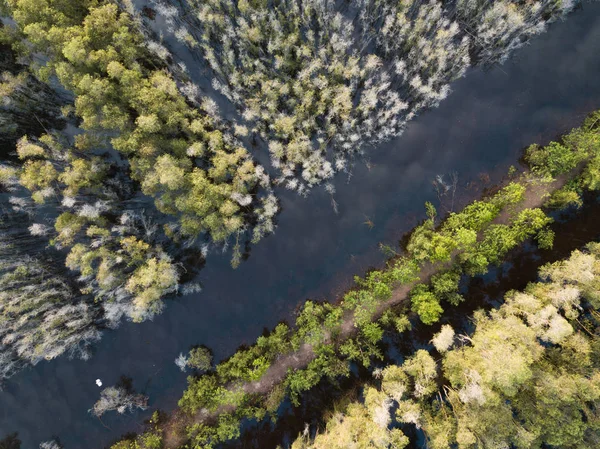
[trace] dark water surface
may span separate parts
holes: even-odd
[[[414,316],[412,330],[399,334],[393,330],[384,336],[384,360],[375,362],[368,369],[355,365],[349,378],[339,380],[339,386],[323,380],[315,387],[302,395],[300,407],[292,407],[289,401],[280,411],[277,421],[274,425],[267,419],[257,425],[248,424],[240,439],[222,449],[272,449],[280,445],[285,449],[303,432],[308,422],[311,434],[324,427],[328,416],[350,400],[362,400],[361,392],[365,384],[373,381],[372,372],[375,367],[382,368],[391,364],[399,364],[420,349],[435,351],[430,341],[434,334],[440,330],[442,324],[450,324],[458,335],[471,335],[475,329],[471,318],[476,309],[489,310],[500,306],[506,293],[511,290],[524,290],[528,283],[537,281],[539,266],[567,258],[576,249],[580,249],[588,242],[600,240],[600,196],[596,193],[586,194],[583,208],[553,213],[555,221],[550,227],[556,234],[555,244],[551,250],[541,250],[530,241],[509,252],[503,263],[497,267],[491,267],[485,276],[463,277],[461,293],[466,300],[457,307],[444,306],[445,312],[441,321],[431,326],[424,325]],[[424,434],[412,425],[403,425],[402,429],[412,441],[408,448],[427,449]]]
[[[204,285],[204,292],[168,302],[165,312],[152,322],[138,324],[124,323],[118,331],[107,331],[88,362],[63,358],[28,369],[11,378],[0,395],[0,436],[18,430],[24,449],[37,448],[40,442],[58,435],[67,449],[102,448],[125,432],[140,430],[141,423],[152,411],[129,416],[106,414],[102,422],[87,412],[100,395],[94,379],[101,378],[105,386],[115,384],[122,374],[134,378],[134,387],[150,396],[151,408],[171,409],[186,386],[186,376],[172,363],[179,353],[187,351],[192,344],[205,344],[213,349],[217,360],[230,355],[240,343],[252,343],[265,326],[271,328],[280,320],[292,317],[295,308],[307,298],[332,300],[350,283],[353,275],[384,261],[384,255],[376,249],[379,242],[396,245],[401,236],[424,217],[424,201],[438,202],[431,184],[437,174],[458,172],[461,202],[476,197],[489,178],[493,184],[517,160],[523,147],[533,142],[543,143],[579,124],[587,113],[600,107],[600,3],[588,4],[517,52],[507,64],[487,71],[475,70],[453,85],[453,94],[438,107],[413,121],[403,136],[370,152],[370,167],[356,167],[350,183],[340,177],[336,182],[339,215],[333,212],[330,195],[318,190],[305,199],[284,192],[277,232],[253,248],[250,259],[234,271],[229,266],[229,255],[212,254],[199,276]],[[373,221],[372,230],[364,222]]]

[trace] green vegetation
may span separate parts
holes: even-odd
[[[142,437],[134,440],[124,440],[112,446],[112,449],[161,449],[163,446],[163,442],[162,437],[157,429],[157,425],[159,421],[159,417],[158,412],[155,412],[148,423],[152,430],[147,431]]]
[[[44,253],[45,240],[32,234],[25,214],[1,213],[0,218],[0,333],[3,343],[0,349],[0,380],[7,378],[27,364],[35,364],[43,360],[49,360],[62,354],[76,355],[85,359],[89,358],[89,346],[100,338],[100,332],[97,325],[98,309],[86,294],[82,299],[78,291],[82,286],[68,277],[64,268],[54,263],[51,254]]]
[[[23,274],[24,259],[39,255],[28,241],[29,254],[20,247],[18,257],[14,257],[14,244],[1,249],[3,282],[11,283],[4,296],[6,304],[2,304],[2,335],[9,335],[0,353],[2,379],[28,363],[53,358],[65,352],[87,354],[79,349],[98,339],[100,326],[116,327],[123,316],[134,321],[148,320],[163,309],[162,297],[177,292],[183,265],[176,259],[183,248],[198,238],[227,246],[233,238],[233,265],[241,260],[240,242],[248,231],[254,242],[273,230],[273,218],[279,209],[264,169],[253,163],[243,146],[219,127],[218,118],[188,103],[164,63],[158,61],[146,47],[143,34],[129,14],[121,11],[112,1],[1,1],[2,14],[10,15],[15,22],[5,21],[0,28],[0,44],[2,49],[0,89],[6,99],[0,110],[0,126],[16,144],[18,160],[0,167],[0,184],[12,195],[1,220],[12,222],[11,214],[27,214],[29,222],[25,226],[40,248],[52,247]],[[44,127],[63,126],[63,119],[80,126],[73,138]],[[72,105],[49,87],[57,80],[75,96]],[[52,280],[35,281],[50,272],[56,274],[55,284],[68,285],[68,294],[53,288]],[[77,281],[66,281],[64,272],[53,264],[62,264],[79,275]],[[31,276],[32,285],[12,281],[15,276]],[[24,127],[23,117],[31,122],[34,116],[40,126]],[[31,73],[16,61],[28,62]],[[17,295],[10,304],[6,295]],[[37,314],[31,311],[30,304],[35,303]]]
[[[61,127],[65,124],[60,116],[60,107],[66,104],[66,100],[59,94],[48,86],[37,79],[28,72],[28,67],[18,62],[17,56],[11,49],[11,45],[16,44],[17,38],[11,31],[11,27],[5,26],[0,20],[0,96],[3,100],[0,106],[0,145],[7,148],[13,147],[17,140],[25,134],[42,132],[44,128]],[[0,16],[5,14],[0,1]]]
[[[281,323],[269,336],[260,337],[255,345],[242,349],[204,376],[189,378],[189,385],[178,405],[190,418],[187,434],[179,437],[190,440],[193,448],[208,448],[239,435],[239,425],[243,419],[260,419],[275,411],[287,395],[298,405],[302,391],[309,390],[325,377],[332,381],[349,374],[350,363],[357,362],[369,367],[372,359],[383,357],[378,344],[382,338],[386,326],[402,331],[410,326],[407,316],[409,304],[403,303],[404,311],[391,312],[390,307],[401,303],[406,294],[394,299],[395,292],[409,291],[410,305],[424,323],[431,324],[438,321],[446,305],[456,305],[464,299],[457,293],[461,275],[485,274],[490,265],[500,263],[507,252],[529,238],[537,238],[543,247],[551,246],[553,234],[546,226],[553,221],[539,208],[526,207],[536,200],[541,205],[551,193],[565,185],[576,186],[581,190],[593,185],[587,181],[597,155],[600,151],[599,113],[593,113],[582,127],[566,135],[561,145],[562,151],[576,153],[578,162],[553,166],[553,173],[561,178],[556,180],[543,170],[547,154],[551,165],[556,159],[569,160],[568,156],[557,157],[555,152],[541,149],[534,160],[530,149],[526,157],[531,160],[531,171],[522,174],[486,198],[472,203],[457,213],[452,213],[441,223],[436,225],[436,214],[432,205],[427,205],[428,219],[413,231],[404,254],[389,261],[385,269],[372,271],[363,278],[356,278],[356,288],[347,293],[339,305],[319,304],[308,301],[298,316],[294,330]],[[435,364],[424,352],[411,370],[417,373],[429,373],[421,386],[425,395],[435,391]],[[445,348],[450,332],[439,337],[437,346]],[[302,358],[304,368],[299,369],[292,363],[293,357]],[[288,370],[286,375],[273,375],[283,368]],[[191,421],[199,412],[203,417],[197,422]],[[397,437],[389,435],[389,442]]]
[[[66,266],[78,272],[89,284],[84,293],[93,293],[95,301],[105,303],[111,326],[123,315],[140,322],[162,310],[161,298],[177,289],[180,270],[167,251],[175,245],[192,241],[203,232],[217,242],[235,238],[233,264],[241,259],[239,240],[252,221],[254,242],[273,229],[272,219],[278,209],[264,170],[253,163],[245,150],[232,137],[218,129],[216,118],[188,104],[165,66],[154,59],[145,46],[143,35],[130,16],[111,2],[86,1],[77,3],[48,0],[41,2],[6,1],[8,11],[19,27],[3,29],[3,35],[21,58],[28,58],[36,74],[43,79],[56,78],[75,95],[74,105],[63,109],[67,115],[74,110],[84,131],[71,140],[51,131],[37,138],[24,136],[16,146],[21,165],[16,171],[17,177],[5,175],[2,181],[14,190],[24,186],[34,203],[27,203],[28,213],[53,205],[59,213],[53,217],[53,231],[43,227],[51,242],[57,249],[67,249]],[[157,211],[139,213],[142,197],[137,191],[139,185],[144,194],[154,197]],[[117,150],[127,163],[123,164],[113,149]]]
[[[212,356],[210,352],[207,348],[199,347],[190,350],[190,356],[188,361],[188,365],[201,371],[206,371],[210,369],[212,365]]]
[[[209,233],[215,241],[221,241],[241,230],[251,209],[242,206],[249,194],[255,193],[261,181],[255,166],[245,149],[218,128],[214,117],[189,105],[165,67],[155,61],[144,44],[143,35],[135,26],[130,15],[119,10],[116,4],[94,0],[75,3],[50,0],[7,0],[12,15],[28,43],[28,52],[45,54],[50,59],[36,71],[44,79],[54,74],[64,86],[75,94],[75,112],[81,119],[81,127],[88,132],[78,140],[79,150],[85,151],[88,139],[109,139],[111,145],[128,159],[133,179],[140,182],[143,192],[155,198],[158,210],[178,217],[182,235],[194,237],[203,231]],[[257,228],[254,238],[259,239],[263,228]]]
[[[3,226],[18,217],[26,227],[4,232],[0,252],[0,380],[24,365],[68,353],[87,354],[86,347],[99,338],[99,326],[116,326],[123,316],[140,322],[162,311],[162,298],[178,290],[182,268],[177,256],[183,248],[203,242],[233,246],[232,265],[241,262],[241,240],[258,241],[273,230],[278,206],[270,177],[235,136],[248,137],[248,127],[237,122],[227,129],[212,98],[198,98],[199,89],[177,70],[144,31],[130,4],[106,0],[1,0],[0,13],[11,17],[0,27],[0,50],[10,52],[8,67],[2,66],[0,92],[6,99],[0,110],[0,131],[16,142],[17,161],[0,166],[0,182],[9,195],[10,210],[1,217]],[[351,1],[343,13],[332,3],[317,0],[260,2],[192,1],[198,26],[195,36],[181,27],[176,33],[190,46],[198,45],[215,74],[212,85],[238,107],[253,136],[265,139],[281,184],[300,193],[350,167],[352,157],[363,152],[361,145],[376,143],[401,133],[406,123],[422,110],[436,105],[450,93],[448,83],[465,72],[472,55],[484,63],[500,60],[548,22],[566,14],[576,3],[550,0],[481,2]],[[182,362],[206,374],[194,377],[180,401],[185,439],[193,447],[209,448],[239,435],[241,420],[272,415],[287,396],[297,405],[301,395],[325,377],[333,380],[349,374],[351,362],[369,366],[373,358],[383,357],[379,345],[386,327],[402,331],[410,326],[408,307],[427,325],[438,321],[447,307],[463,301],[458,291],[461,276],[483,273],[511,249],[533,236],[542,248],[552,246],[550,220],[541,209],[523,204],[527,192],[552,193],[554,176],[574,178],[548,199],[548,208],[581,204],[581,191],[600,188],[600,159],[596,116],[558,143],[528,149],[526,157],[533,170],[496,192],[438,223],[433,205],[426,205],[428,219],[413,232],[404,254],[389,261],[385,269],[370,272],[336,305],[307,302],[292,328],[283,324],[212,369],[212,358],[206,348],[195,348]],[[151,430],[138,438],[116,444],[120,448],[156,448],[162,446],[162,425],[155,416]],[[52,130],[52,119],[76,125],[73,138]],[[123,392],[107,389],[103,399],[107,408],[119,403]],[[415,361],[412,371],[432,368],[424,356]],[[57,82],[73,96],[65,100],[50,86]],[[27,128],[25,119],[40,114],[39,127]],[[402,312],[390,312],[405,296],[411,299]],[[77,276],[64,272],[57,259]],[[16,60],[28,62],[30,74]]]
[[[428,447],[433,449],[492,447],[535,448],[545,447],[580,448],[597,447],[600,443],[600,419],[598,412],[600,401],[600,261],[600,243],[591,243],[582,251],[574,251],[569,259],[544,266],[540,270],[541,282],[531,284],[522,292],[508,292],[503,305],[489,313],[479,311],[474,314],[475,332],[456,340],[451,326],[444,326],[433,342],[441,355],[440,361],[425,350],[419,350],[401,365],[392,365],[377,371],[375,385],[364,387],[364,401],[350,403],[344,412],[336,412],[314,439],[302,435],[292,444],[293,449],[347,448],[351,446],[381,449],[406,447],[411,442],[398,426],[415,427],[425,432]]]
[[[54,232],[45,232],[56,236],[50,242],[59,249],[69,249],[66,259],[66,266],[90,280],[97,301],[114,301],[121,295],[126,294],[132,296],[132,308],[127,314],[134,319],[141,320],[160,311],[162,296],[175,290],[178,280],[177,268],[159,245],[160,237],[144,231],[142,215],[133,211],[125,211],[118,219],[119,227],[112,216],[120,206],[113,201],[123,194],[119,188],[110,188],[104,185],[106,173],[113,173],[113,179],[124,179],[123,170],[99,156],[87,153],[81,154],[56,136],[45,134],[35,142],[25,137],[17,143],[17,153],[24,162],[20,175],[20,184],[31,192],[33,202],[41,205],[49,202],[61,205],[64,212],[57,216],[54,223]]]
[[[242,112],[243,120],[226,126],[213,99],[199,97],[200,88],[166,56],[168,51],[153,41],[131,3],[106,0],[2,0],[0,34],[0,90],[5,100],[0,107],[0,137],[16,143],[18,160],[0,167],[0,184],[11,193],[9,209],[29,216],[28,228],[40,246],[49,243],[53,262],[74,271],[77,281],[63,282],[69,275],[53,267],[58,282],[69,285],[69,294],[55,294],[50,282],[36,282],[37,296],[54,300],[39,302],[35,320],[24,321],[31,299],[6,309],[3,325],[13,338],[0,352],[3,376],[28,363],[49,359],[97,339],[99,326],[115,327],[123,317],[140,322],[162,312],[164,296],[177,292],[184,267],[179,259],[183,249],[191,246],[205,254],[209,245],[232,247],[232,266],[242,261],[242,245],[247,239],[256,242],[273,230],[278,206],[269,175],[237,138],[263,136],[282,184],[304,193],[310,187],[349,167],[350,158],[363,151],[360,145],[385,140],[401,132],[406,122],[424,108],[434,106],[449,93],[448,84],[469,66],[469,53],[486,62],[501,59],[545,23],[566,14],[575,4],[542,0],[527,3],[503,1],[494,7],[480,2],[458,2],[452,5],[417,0],[392,4],[378,1],[352,2],[346,12],[331,3],[311,0],[300,2],[190,2],[197,19],[193,35],[181,26],[175,34],[189,46],[198,45],[214,73],[213,87],[227,96]],[[355,313],[361,329],[357,342],[344,343],[343,353],[368,360],[360,344],[374,350],[381,331],[369,321],[373,310],[421,263],[448,261],[453,251],[463,251],[478,230],[476,222],[445,232],[434,231],[433,218],[413,239],[414,255],[385,274],[376,275],[346,300],[343,309],[323,307],[316,322],[306,313],[306,328],[285,342],[296,350],[305,342],[317,347],[338,332],[342,313]],[[245,359],[232,361],[233,379],[258,379],[269,367],[281,348],[258,353],[248,374]],[[425,320],[434,321],[444,309],[424,290],[414,297],[415,308]],[[452,304],[461,300],[449,285],[461,274],[456,272],[453,279],[439,279],[437,292]],[[52,314],[76,307],[86,319],[74,314],[53,321]],[[584,187],[593,187],[599,170],[589,168]],[[19,276],[18,267],[9,263],[1,276]],[[43,323],[56,323],[42,345]],[[331,353],[323,353],[316,359],[322,364],[333,363]],[[159,5],[157,12],[173,19],[173,9]],[[74,126],[75,133],[52,130],[67,123]],[[540,241],[550,245],[550,234],[541,230]],[[499,199],[483,215],[504,207]],[[571,192],[555,201],[574,201]],[[31,265],[49,264],[46,255]],[[508,239],[522,240],[516,228]],[[52,340],[64,334],[68,343]],[[22,286],[10,291],[20,297]],[[343,373],[342,364],[330,373]],[[484,25],[472,19],[485,16]],[[533,227],[543,227],[541,216]],[[24,330],[38,336],[25,338]]]
[[[115,386],[108,387],[102,390],[100,394],[100,398],[89,412],[98,417],[109,411],[116,411],[121,414],[134,411],[137,408],[144,410],[147,408],[148,397],[141,394],[136,394],[133,390],[128,379]]]
[[[213,72],[212,86],[237,106],[244,120],[245,133],[258,134],[266,141],[273,166],[279,172],[278,183],[304,194],[312,187],[331,178],[336,171],[348,171],[355,155],[364,153],[363,147],[401,134],[407,122],[424,109],[437,106],[450,92],[449,83],[463,75],[472,62],[488,64],[503,59],[529,37],[542,31],[545,24],[567,14],[577,3],[550,0],[520,1],[505,0],[492,2],[470,1],[445,2],[426,0],[405,0],[393,2],[378,0],[350,0],[342,7],[335,2],[324,0],[286,0],[264,1],[192,0],[186,13],[186,22],[173,26],[175,38],[195,51],[200,51]],[[159,6],[158,12],[174,25],[177,10]]]

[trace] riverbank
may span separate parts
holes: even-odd
[[[349,362],[360,362],[368,367],[371,357],[382,357],[376,345],[383,336],[382,326],[393,322],[401,333],[401,325],[408,322],[405,312],[389,317],[383,322],[377,322],[386,310],[411,298],[413,311],[428,325],[438,321],[443,311],[439,300],[445,297],[450,304],[458,305],[458,283],[462,274],[473,275],[487,272],[489,264],[498,264],[507,252],[534,235],[541,247],[552,246],[552,234],[544,229],[552,220],[541,211],[540,206],[564,207],[577,201],[579,189],[597,189],[599,185],[598,173],[600,138],[598,131],[599,113],[595,113],[587,119],[583,126],[564,136],[559,143],[552,143],[544,147],[533,145],[524,153],[531,169],[520,174],[510,173],[504,187],[500,186],[485,199],[472,203],[459,213],[452,213],[436,227],[436,215],[432,205],[427,206],[429,219],[414,230],[408,242],[405,254],[390,261],[386,270],[370,272],[365,278],[356,280],[357,288],[347,293],[339,306],[308,302],[296,321],[296,328],[292,329],[282,324],[270,335],[261,337],[255,346],[239,352],[217,367],[215,372],[190,381],[190,386],[179,403],[185,413],[177,412],[164,425],[164,443],[166,448],[176,448],[188,439],[199,445],[212,445],[238,437],[241,420],[251,418],[261,420],[266,414],[275,412],[287,393],[295,403],[300,393],[314,386],[325,376],[332,379],[349,374]],[[161,432],[160,425],[148,435]],[[294,350],[286,356],[280,357],[290,349]]]
[[[457,444],[468,447],[512,445],[518,446],[546,445],[565,447],[596,447],[598,442],[598,421],[595,414],[600,398],[598,387],[600,319],[597,287],[600,276],[600,244],[592,241],[568,257],[540,268],[538,282],[531,282],[523,291],[510,291],[499,306],[489,312],[479,310],[470,317],[473,329],[458,333],[448,324],[433,339],[433,347],[415,351],[400,363],[381,367],[363,391],[361,399],[340,406],[322,429],[313,437],[308,429],[291,445],[295,449],[342,449],[354,444],[384,449],[390,447],[414,447],[447,448]]]
[[[245,427],[239,439],[224,445],[227,449],[252,449],[275,448],[283,442],[290,442],[303,432],[307,424],[313,429],[323,429],[328,418],[350,401],[359,399],[363,387],[373,381],[373,373],[390,364],[399,364],[407,357],[420,349],[432,349],[431,340],[443,325],[451,325],[457,334],[466,334],[472,331],[472,323],[468,318],[477,310],[491,310],[498,307],[506,293],[512,290],[523,290],[528,283],[537,281],[537,272],[542,265],[555,262],[565,258],[574,250],[583,248],[586,242],[600,239],[600,222],[596,219],[600,213],[600,203],[597,193],[590,193],[586,198],[581,208],[572,208],[566,211],[559,211],[552,214],[556,221],[549,226],[556,235],[552,249],[541,249],[532,244],[525,244],[509,252],[502,264],[485,275],[466,278],[461,284],[461,294],[468,299],[457,307],[448,309],[440,321],[431,327],[412,320],[410,331],[400,334],[393,328],[385,330],[383,342],[384,360],[378,360],[368,368],[357,366],[349,378],[331,382],[325,379],[310,391],[302,395],[301,406],[295,407],[288,403],[279,411],[276,422],[267,420]]]
[[[97,398],[96,377],[112,384],[122,374],[130,374],[151,398],[152,406],[167,410],[172,408],[185,384],[185,377],[172,362],[179,352],[196,343],[206,344],[213,349],[218,360],[232,353],[241,342],[251,342],[265,326],[272,328],[280,319],[290,316],[297,304],[305,298],[333,298],[351,282],[351,273],[362,272],[369,266],[380,266],[383,257],[377,249],[378,241],[394,247],[398,237],[424,216],[422,206],[425,201],[437,201],[429,183],[437,174],[457,170],[461,186],[478,179],[478,172],[491,172],[492,183],[497,179],[495,167],[503,168],[515,159],[520,147],[532,141],[547,141],[559,131],[571,127],[594,103],[594,86],[584,75],[594,72],[594,10],[591,6],[564,23],[556,24],[550,33],[536,39],[519,53],[515,60],[485,73],[473,72],[453,87],[455,93],[436,110],[419,117],[402,138],[373,152],[370,173],[366,167],[357,167],[350,185],[342,178],[336,184],[340,214],[336,216],[331,209],[329,195],[316,194],[308,201],[284,195],[285,212],[280,218],[276,238],[271,238],[253,249],[250,259],[234,272],[229,267],[227,257],[214,253],[201,273],[204,289],[202,293],[170,302],[167,313],[153,322],[141,325],[125,324],[116,332],[108,332],[89,361],[58,360],[52,363],[41,363],[19,375],[0,395],[4,407],[0,414],[2,432],[20,430],[25,447],[35,447],[36,443],[54,434],[60,435],[65,445],[74,448],[106,443],[117,435],[137,429],[145,413],[133,417],[109,416],[103,420],[111,431],[86,413]],[[375,222],[373,230],[364,225],[365,214]],[[473,197],[475,189],[463,190],[463,198]],[[552,98],[545,97],[549,87],[556,93]],[[317,270],[314,266],[314,260],[323,261]],[[391,151],[400,145],[403,151]]]

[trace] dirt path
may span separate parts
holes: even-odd
[[[571,179],[579,174],[583,170],[583,166],[563,175],[559,176],[557,179],[551,182],[540,182],[539,180],[529,181],[527,184],[527,188],[522,201],[512,207],[505,208],[492,222],[492,224],[507,224],[512,216],[526,209],[541,208],[548,198],[549,194],[561,188]]]
[[[284,380],[285,376],[290,368],[294,370],[304,368],[315,358],[312,345],[306,344],[297,352],[283,356],[274,362],[259,381],[248,383],[243,386],[245,393],[268,393],[274,385]],[[530,182],[525,193],[522,201],[510,208],[505,208],[490,224],[508,224],[512,217],[524,210],[541,207],[547,199],[547,195],[565,185],[576,173],[571,173],[560,177],[551,183]],[[403,284],[393,290],[391,298],[379,304],[374,315],[375,319],[379,318],[386,310],[399,304],[408,298],[409,293],[416,283],[427,283],[432,276],[449,268],[454,263],[458,253],[452,255],[450,261],[443,264],[435,264],[427,263],[421,269],[418,280],[408,284]],[[342,340],[354,335],[356,331],[352,314],[346,314],[342,322],[340,336]],[[329,342],[329,338],[325,337],[325,343]]]
[[[297,370],[305,368],[316,357],[312,345],[305,343],[295,352],[281,356],[272,363],[260,380],[236,386],[249,394],[267,394],[278,384],[283,382],[289,370]],[[543,206],[549,194],[565,185],[568,181],[581,172],[583,165],[571,172],[561,176],[552,182],[542,182],[525,174],[523,176],[527,187],[522,201],[511,207],[504,209],[490,224],[508,224],[511,218],[525,209],[537,208]],[[169,449],[175,449],[185,443],[185,427],[197,423],[203,422],[220,414],[227,411],[233,411],[232,407],[220,409],[212,413],[202,410],[193,417],[186,415],[179,409],[175,411],[164,427],[164,448]],[[418,280],[408,284],[403,284],[394,289],[390,298],[378,305],[373,319],[378,319],[385,311],[409,299],[409,293],[416,283],[428,283],[432,276],[450,268],[458,256],[458,251],[454,251],[449,262],[438,264],[427,263],[421,268]],[[352,313],[348,312],[343,317],[339,339],[347,339],[355,335],[357,331]],[[323,343],[329,343],[332,339],[326,335]],[[482,235],[477,236],[481,239]]]

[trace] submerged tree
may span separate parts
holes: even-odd
[[[54,440],[51,440],[40,443],[39,449],[63,449],[63,447],[57,439],[52,439]]]
[[[89,356],[89,345],[100,338],[99,323],[99,307],[77,289],[82,286],[71,281],[64,267],[56,262],[49,253],[44,253],[44,239],[30,233],[27,227],[28,219],[21,214],[5,213],[0,216],[0,380],[7,378],[26,364],[34,365],[42,360],[50,360],[64,353],[85,358]]]
[[[489,313],[479,311],[474,314],[475,332],[454,340],[452,328],[446,327],[434,339],[435,346],[444,353],[440,364],[425,351],[420,350],[401,364],[388,366],[378,374],[379,386],[364,388],[364,401],[351,404],[344,414],[338,413],[327,424],[327,429],[312,439],[302,436],[293,445],[293,449],[334,447],[346,435],[352,435],[352,442],[362,447],[383,448],[404,447],[410,442],[400,430],[398,425],[413,426],[425,433],[428,447],[432,449],[494,447],[537,448],[548,446],[566,448],[597,447],[600,442],[600,418],[597,413],[600,402],[600,374],[599,353],[600,324],[598,288],[600,284],[600,244],[592,243],[583,251],[574,251],[569,259],[543,267],[540,271],[543,282],[531,284],[523,291],[508,293],[504,304]],[[347,430],[351,422],[354,430]]]
[[[59,127],[64,123],[61,117],[61,106],[68,104],[65,95],[58,92],[39,80],[28,71],[28,67],[18,62],[17,57],[10,45],[15,43],[16,38],[8,26],[4,26],[2,22],[2,12],[0,9],[0,96],[2,100],[0,104],[0,145],[12,146],[22,134],[41,133],[46,128]]]
[[[217,117],[211,116],[210,103],[203,110],[192,107],[178,89],[165,64],[155,58],[145,45],[144,37],[129,14],[110,2],[82,1],[74,5],[69,2],[18,0],[7,0],[13,18],[27,43],[25,54],[31,57],[36,51],[47,56],[41,65],[32,60],[32,64],[41,77],[56,76],[61,83],[75,95],[74,110],[88,134],[77,142],[82,151],[88,138],[108,142],[128,161],[131,178],[140,183],[143,193],[154,198],[157,210],[178,218],[177,230],[191,240],[204,233],[218,243],[244,231],[257,220],[259,224],[253,238],[257,241],[265,232],[272,230],[273,208],[262,207],[272,201],[269,178],[233,136],[220,128]]]
[[[144,203],[132,193],[131,182],[125,175],[126,167],[112,161],[108,155],[89,150],[85,154],[74,150],[57,133],[51,133],[36,139],[21,138],[17,145],[17,156],[24,162],[22,167],[0,166],[2,187],[9,193],[3,196],[0,235],[0,281],[2,288],[0,294],[0,378],[6,378],[25,365],[51,359],[65,353],[74,356],[89,357],[89,345],[100,338],[100,328],[107,326],[116,327],[123,316],[139,321],[150,318],[161,310],[164,295],[176,291],[180,271],[160,245],[169,243],[167,237],[150,215],[151,211],[144,212]],[[67,269],[74,270],[79,276],[74,278]]]
[[[277,182],[302,194],[312,187],[332,177],[335,171],[346,171],[354,155],[363,153],[364,147],[401,134],[408,121],[425,108],[434,107],[450,93],[449,83],[464,74],[472,62],[489,64],[503,60],[529,37],[544,30],[546,24],[570,12],[578,2],[543,0],[528,2],[505,0],[494,2],[471,0],[444,2],[433,0],[354,0],[343,7],[334,0],[277,1],[272,2],[252,1],[229,2],[222,0],[194,1],[189,15],[178,21],[178,9],[157,3],[157,11],[165,17],[175,37],[195,50],[199,48],[214,74],[213,86],[237,106],[245,122],[245,128],[261,135],[267,143],[273,166],[279,174]]]
[[[29,191],[34,205],[52,205],[62,212],[50,222],[51,228],[41,222],[32,226],[30,232],[47,234],[52,245],[59,249],[68,249],[65,266],[80,273],[80,280],[88,284],[96,300],[102,301],[110,321],[116,323],[123,314],[139,322],[160,312],[162,305],[161,298],[176,290],[179,277],[178,269],[160,245],[169,243],[165,233],[144,209],[143,198],[136,197],[131,180],[126,176],[127,167],[111,161],[110,153],[99,153],[88,149],[86,153],[80,153],[57,134],[46,134],[38,140],[23,138],[18,142],[17,151],[20,159],[24,161],[22,169],[16,172],[20,175],[19,183]]]
[[[142,394],[137,394],[132,390],[129,379],[117,385],[105,388],[101,391],[100,398],[89,412],[98,417],[109,411],[117,411],[119,414],[130,413],[138,409],[145,410],[147,407],[148,397]]]
[[[181,353],[175,361],[175,364],[184,372],[188,366],[201,372],[210,370],[212,366],[212,355],[209,349],[205,347],[200,346],[191,349],[187,357],[182,354]]]
[[[20,449],[21,447],[21,442],[19,438],[18,439],[18,435],[15,431],[15,433],[10,434],[0,440],[0,449]]]
[[[66,353],[87,355],[86,347],[99,337],[101,326],[116,326],[123,316],[138,321],[149,319],[161,311],[164,295],[177,292],[182,266],[173,260],[204,231],[215,241],[225,241],[234,230],[237,240],[247,228],[246,218],[255,223],[254,239],[272,231],[277,205],[272,194],[257,200],[258,182],[269,188],[269,177],[255,165],[231,137],[218,130],[213,119],[189,107],[177,91],[175,83],[165,71],[155,68],[147,51],[140,46],[142,36],[131,21],[112,4],[45,2],[46,10],[38,2],[10,1],[8,11],[27,30],[7,26],[2,36],[32,66],[43,60],[46,65],[35,72],[43,78],[51,72],[76,94],[74,109],[83,121],[85,132],[78,131],[73,140],[54,131],[22,137],[17,143],[18,164],[0,167],[0,184],[10,195],[2,196],[3,220],[11,223],[2,229],[2,266],[1,377],[5,378],[24,365]],[[22,101],[24,109],[31,103],[44,108],[43,96],[30,94],[29,82],[50,93],[50,89],[27,73],[6,73],[3,79],[7,102]],[[156,203],[161,212],[139,191],[139,184],[129,175],[144,172],[138,180],[146,193],[168,189],[168,198]],[[109,144],[131,156],[129,145],[140,145],[139,157],[120,157]],[[65,282],[65,266],[79,275],[75,281]],[[101,79],[91,80],[90,70],[101,70]],[[45,112],[58,115],[58,100]],[[42,52],[47,58],[32,57],[31,51]],[[157,172],[148,173],[150,158]],[[183,208],[192,213],[186,217]]]

